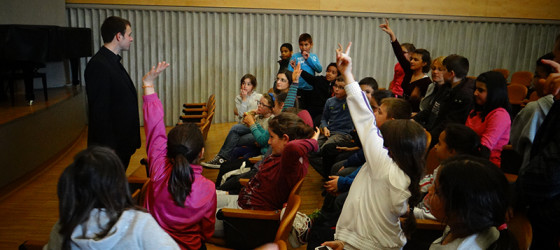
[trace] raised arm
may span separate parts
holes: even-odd
[[[405,74],[409,74],[412,75],[412,71],[410,68],[410,63],[406,58],[403,51],[401,46],[397,39],[397,38],[392,29],[390,28],[389,23],[387,19],[385,19],[385,23],[378,26],[382,29],[382,30],[390,36],[391,44],[395,55],[399,63],[405,72]],[[412,51],[407,52],[412,54]]]
[[[292,83],[289,88],[288,92],[282,111],[284,111],[287,109],[295,106],[295,102],[297,97],[297,92],[299,85],[299,78],[302,72],[300,63],[298,63],[294,68],[292,74]]]
[[[337,66],[339,70],[345,78],[344,84],[347,95],[347,102],[352,119],[358,134],[359,138],[367,138],[367,140],[361,140],[365,157],[367,162],[373,163],[377,166],[384,166],[386,161],[393,161],[389,158],[387,150],[383,146],[383,140],[377,127],[374,115],[368,100],[364,93],[361,90],[352,73],[352,61],[348,54],[350,52],[351,42],[344,53],[342,50],[342,46],[340,44],[337,53]],[[364,167],[370,167],[374,166],[373,164],[365,164]]]
[[[165,126],[163,119],[164,113],[163,107],[154,89],[154,81],[164,69],[170,65],[164,62],[160,62],[158,65],[153,67],[142,79],[144,92],[143,101],[144,128],[146,136],[146,147],[151,176],[156,177],[155,171],[152,167],[160,164],[151,164],[157,160],[161,160],[166,156],[167,148],[167,140]]]

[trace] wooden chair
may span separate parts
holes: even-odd
[[[492,71],[498,72],[502,74],[506,80],[506,82],[509,76],[510,72],[510,71],[506,69],[501,68],[497,68],[492,70]]]
[[[508,226],[508,230],[515,236],[518,242],[519,249],[529,249],[530,245],[531,245],[532,239],[533,234],[532,229],[530,222],[524,213],[519,211],[515,211],[514,216],[507,222]]]
[[[186,110],[187,112],[191,111],[195,111],[197,110],[202,111],[206,111],[210,110],[211,105],[214,105],[215,103],[215,95],[213,94],[211,95],[210,95],[206,103],[187,103],[183,104],[184,110],[183,109],[184,113]]]
[[[224,227],[226,234],[225,242],[227,247],[238,249],[251,249],[269,242],[276,242],[281,240],[287,243],[297,211],[301,205],[301,198],[299,194],[304,177],[292,188],[283,217],[280,219],[281,210],[270,211],[222,208],[220,213],[223,215]]]
[[[143,184],[142,188],[137,190],[132,194],[132,198],[136,205],[141,206],[143,206],[147,189],[150,183],[150,179],[146,179],[148,180]]]
[[[508,95],[510,103],[510,104],[515,105],[520,105],[524,104],[524,100],[527,95],[528,90],[526,86],[520,84],[514,83],[512,83],[507,86],[508,90]]]
[[[513,73],[510,84],[520,84],[528,88],[532,85],[531,84],[533,77],[533,73],[528,71],[520,71]]]

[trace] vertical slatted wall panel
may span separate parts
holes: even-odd
[[[299,51],[297,41],[299,34],[306,32],[313,36],[314,44],[312,51],[318,55],[325,71],[326,64],[335,61],[335,49],[338,42],[344,44],[353,40],[352,56],[355,63],[354,71],[357,78],[372,76],[377,79],[381,87],[387,87],[393,75],[393,68],[396,60],[391,49],[388,36],[377,27],[385,19],[374,15],[358,16],[344,16],[337,14],[316,14],[304,15],[300,13],[246,12],[238,10],[234,12],[175,9],[150,9],[124,6],[74,5],[69,4],[67,8],[68,22],[70,27],[88,27],[93,29],[95,52],[102,43],[99,33],[100,25],[105,18],[112,15],[120,16],[131,21],[135,40],[129,52],[123,52],[123,64],[128,70],[141,96],[141,77],[156,61],[167,60],[172,65],[157,82],[157,90],[165,108],[165,121],[167,125],[175,125],[181,112],[182,103],[205,101],[210,94],[216,94],[217,104],[215,122],[233,121],[234,96],[238,94],[239,80],[245,73],[255,74],[259,84],[256,90],[262,93],[271,88],[278,66],[279,46],[285,42],[292,42],[295,51]],[[454,53],[466,56],[472,65],[469,75],[476,75],[494,68],[507,68],[512,72],[524,70],[533,71],[536,58],[551,50],[555,37],[560,31],[560,26],[552,24],[534,24],[422,19],[395,16],[389,20],[400,42],[412,42],[419,48],[430,50],[433,58]],[[82,68],[85,68],[86,59],[82,59]]]

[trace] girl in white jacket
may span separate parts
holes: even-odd
[[[354,79],[351,70],[352,66],[351,59],[348,55],[350,44],[344,54],[340,45],[337,51],[337,65],[339,70],[345,78],[345,89],[348,95],[347,100],[352,119],[360,138],[368,138],[362,140],[366,161],[353,183],[351,187],[336,227],[335,241],[322,243],[334,249],[400,249],[406,244],[406,237],[410,235],[415,226],[414,214],[408,212],[420,199],[419,182],[424,166],[424,157],[426,150],[426,137],[424,129],[414,121],[406,120],[387,121],[379,130],[376,125],[375,118],[367,99]],[[401,226],[399,218],[406,215],[405,223]]]

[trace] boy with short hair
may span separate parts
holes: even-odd
[[[290,64],[292,64],[292,60],[294,65],[289,65],[288,70],[293,71],[293,66],[299,63],[301,64],[301,69],[313,75],[322,72],[322,67],[316,54],[310,52],[313,46],[312,36],[307,33],[304,33],[300,35],[298,40],[299,44],[300,52],[293,54],[290,60]],[[306,82],[301,76],[299,82],[299,89],[308,91],[314,88]]]
[[[354,129],[354,125],[352,121],[346,100],[346,93],[343,86],[344,80],[342,76],[338,76],[335,81],[334,90],[334,97],[329,98],[326,102],[324,109],[320,128],[322,133],[319,137],[318,142],[323,161],[322,171],[318,171],[326,178],[328,177],[332,165],[335,161],[336,156],[340,152],[335,148],[338,146],[353,146],[351,133]]]
[[[280,48],[280,56],[281,60],[278,61],[279,67],[278,73],[280,73],[280,72],[288,69],[290,62],[290,60],[293,54],[293,48],[291,43],[283,43]]]

